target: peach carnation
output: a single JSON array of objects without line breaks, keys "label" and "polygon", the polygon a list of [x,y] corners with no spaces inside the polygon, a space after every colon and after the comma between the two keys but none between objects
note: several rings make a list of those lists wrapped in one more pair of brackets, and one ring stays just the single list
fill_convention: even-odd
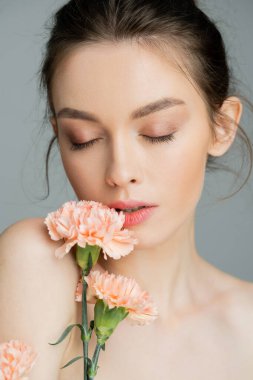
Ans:
[{"label": "peach carnation", "polygon": [[[106,271],[102,273],[94,270],[89,273],[89,275],[84,277],[88,285],[86,298],[91,302],[95,304],[97,299],[102,299],[108,306],[110,308],[124,306],[129,313],[128,317],[135,322],[132,324],[144,325],[148,325],[159,316],[157,309],[147,291],[142,291],[140,287],[133,278],[127,278],[120,275],[110,274]],[[82,287],[83,287],[81,278],[80,278],[76,288],[75,299],[78,303],[82,301]]]},{"label": "peach carnation", "polygon": [[103,250],[105,260],[107,260],[107,255],[115,259],[128,255],[133,249],[134,244],[138,243],[138,240],[132,237],[132,231],[122,229],[125,219],[124,212],[117,213],[115,209],[111,209],[101,203],[93,201],[70,201],[63,204],[63,206],[57,210],[48,214],[44,221],[47,227],[52,240],[57,240],[64,239],[64,244],[55,251],[56,257],[61,258],[70,251],[73,246],[77,244],[81,247],[85,248],[86,244],[100,246]]},{"label": "peach carnation", "polygon": [[34,352],[31,347],[23,343],[18,340],[10,340],[9,342],[5,342],[0,344],[0,380],[28,380],[27,376],[35,363],[38,354]]}]

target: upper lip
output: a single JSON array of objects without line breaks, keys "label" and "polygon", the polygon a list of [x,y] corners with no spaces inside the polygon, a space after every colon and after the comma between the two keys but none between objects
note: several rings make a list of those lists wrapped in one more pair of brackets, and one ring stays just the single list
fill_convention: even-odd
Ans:
[{"label": "upper lip", "polygon": [[136,208],[134,207],[144,206],[149,207],[153,206],[157,206],[157,205],[141,201],[133,200],[121,200],[114,202],[108,205],[109,208],[121,209]]}]

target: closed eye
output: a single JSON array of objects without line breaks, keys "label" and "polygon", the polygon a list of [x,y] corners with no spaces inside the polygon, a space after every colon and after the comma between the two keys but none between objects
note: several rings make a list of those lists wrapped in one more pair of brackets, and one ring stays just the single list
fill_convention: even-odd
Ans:
[{"label": "closed eye", "polygon": [[99,139],[95,139],[84,143],[71,143],[71,150],[79,150],[87,148],[90,146],[94,145]]},{"label": "closed eye", "polygon": [[157,137],[143,136],[144,137],[150,141],[152,143],[158,143],[162,142],[173,141],[175,138],[175,132],[168,135],[160,136]]},{"label": "closed eye", "polygon": [[[175,132],[171,133],[172,134],[161,136],[155,137],[147,136],[143,135],[143,137],[153,144],[158,143],[173,141],[175,138]],[[78,150],[85,149],[92,146],[93,145],[101,139],[99,138],[97,138],[84,143],[71,143],[71,150]]]}]

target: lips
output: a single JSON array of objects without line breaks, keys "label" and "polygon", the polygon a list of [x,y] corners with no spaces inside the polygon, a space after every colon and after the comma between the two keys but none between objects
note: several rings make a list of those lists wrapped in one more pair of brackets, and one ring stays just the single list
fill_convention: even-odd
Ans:
[{"label": "lips", "polygon": [[125,228],[139,224],[150,218],[154,211],[155,207],[145,207],[136,211],[130,212],[122,211],[122,210],[119,212],[123,212],[125,217],[125,220],[123,226]]},{"label": "lips", "polygon": [[116,208],[116,211],[132,212],[138,211],[142,209],[148,207],[146,206],[138,206],[140,207],[136,207],[127,209],[120,209]]},{"label": "lips", "polygon": [[156,204],[144,202],[143,201],[131,200],[119,200],[108,205],[108,207],[121,210],[128,209],[130,209],[143,206],[144,207],[150,207],[157,206]]}]

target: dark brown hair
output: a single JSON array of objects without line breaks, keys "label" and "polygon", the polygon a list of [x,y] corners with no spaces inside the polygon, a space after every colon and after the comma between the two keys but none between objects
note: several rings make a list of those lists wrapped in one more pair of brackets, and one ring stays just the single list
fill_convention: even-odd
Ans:
[{"label": "dark brown hair", "polygon": [[[228,96],[235,95],[234,83],[228,63],[223,39],[214,22],[191,0],[71,0],[59,9],[52,17],[50,28],[50,37],[46,44],[46,49],[39,73],[40,77],[40,89],[46,91],[47,97],[47,102],[44,120],[48,121],[49,117],[54,115],[54,108],[52,98],[52,81],[56,67],[67,54],[78,45],[97,44],[101,42],[107,42],[134,41],[148,48],[154,48],[166,55],[167,47],[176,47],[175,51],[180,52],[183,64],[181,68],[199,91],[207,106],[213,138],[215,138],[215,130],[214,126],[219,117],[224,117],[219,109]],[[242,154],[248,153],[250,166],[246,179],[237,191],[230,196],[234,195],[244,186],[251,174],[253,163],[253,151],[250,139],[239,124],[236,135],[246,146]],[[206,171],[221,169],[232,172],[238,176],[231,168],[220,163],[220,158],[209,155],[206,164]],[[46,156],[46,177],[48,188],[46,199],[49,193],[49,185],[48,166],[51,149],[58,136],[54,135],[49,144]],[[241,99],[250,105],[246,98],[241,96]]]}]

